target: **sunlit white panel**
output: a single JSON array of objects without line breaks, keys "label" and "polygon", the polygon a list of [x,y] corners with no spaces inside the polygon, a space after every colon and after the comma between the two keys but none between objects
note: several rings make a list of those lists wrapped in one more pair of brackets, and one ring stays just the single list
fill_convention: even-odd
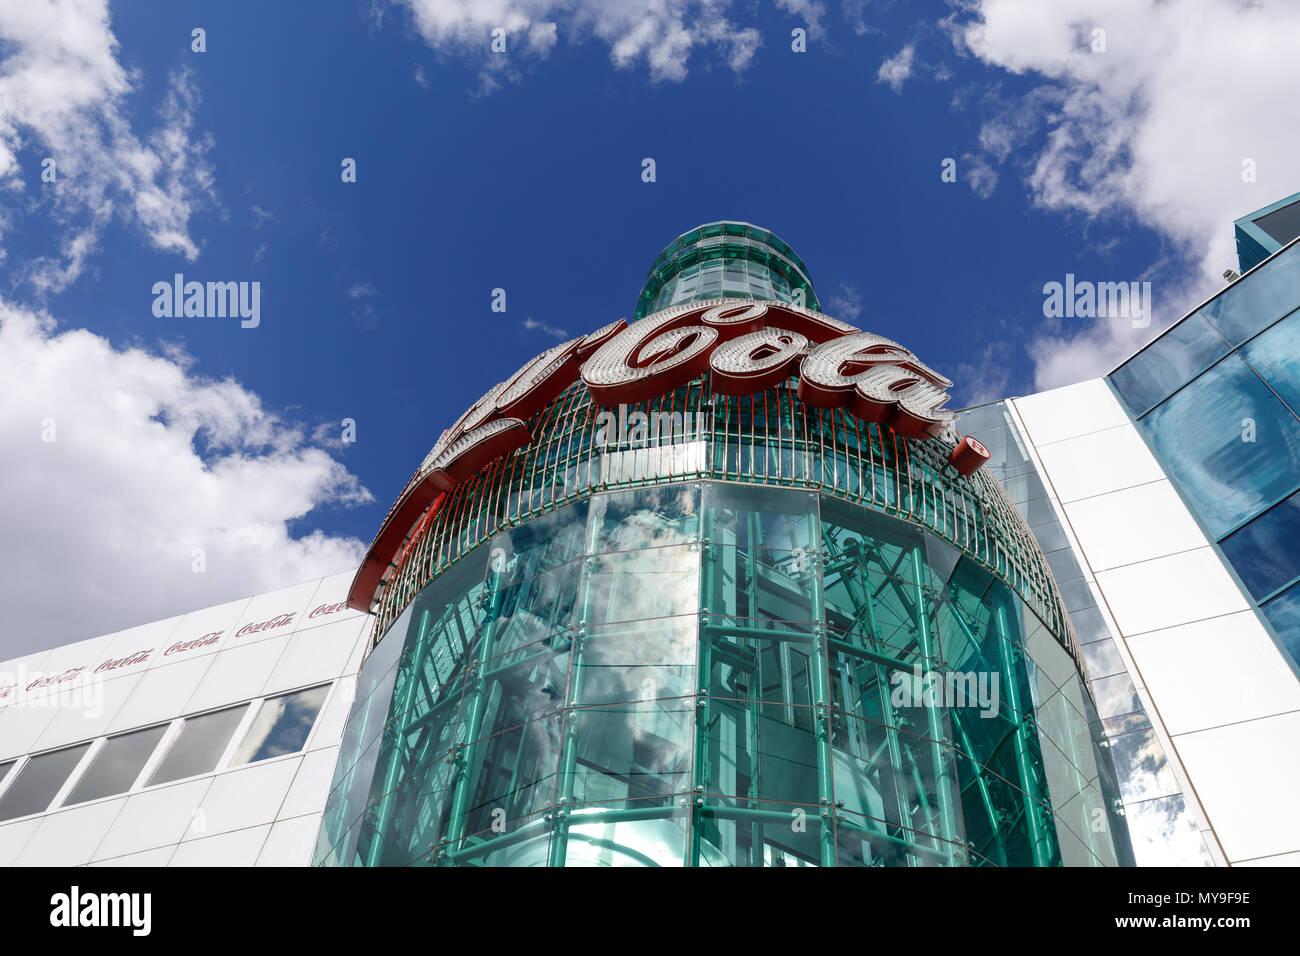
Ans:
[{"label": "sunlit white panel", "polygon": [[359,618],[298,632],[290,636],[287,647],[261,691],[268,694],[292,688],[333,680],[343,672],[354,648],[358,634],[364,622]]},{"label": "sunlit white panel", "polygon": [[1206,547],[1098,573],[1096,579],[1120,630],[1126,636],[1244,610],[1247,604],[1236,584],[1210,548]]},{"label": "sunlit white panel", "polygon": [[15,862],[18,866],[79,866],[88,862],[124,805],[125,797],[92,804],[47,815]]},{"label": "sunlit white panel", "polygon": [[1247,611],[1139,635],[1128,639],[1128,646],[1168,731],[1178,734],[1300,709],[1300,687],[1277,648],[1252,611]]},{"label": "sunlit white panel", "polygon": [[206,777],[175,785],[151,789],[130,796],[95,853],[94,859],[101,860],[177,843],[196,822],[195,813],[213,780]]},{"label": "sunlit white panel", "polygon": [[321,820],[320,814],[311,814],[295,818],[283,820],[273,825],[257,860],[257,866],[307,866],[311,864],[312,853]]},{"label": "sunlit white panel", "polygon": [[317,814],[323,811],[338,756],[338,746],[327,749],[310,752],[302,760],[287,796],[277,815],[281,818],[297,817],[306,814]]},{"label": "sunlit white panel", "polygon": [[1046,475],[1061,502],[1065,504],[1079,499],[1102,494],[1166,478],[1163,472],[1134,427],[1125,425],[1038,448]]},{"label": "sunlit white panel", "polygon": [[197,840],[220,833],[271,822],[276,818],[300,762],[299,758],[287,758],[221,774],[214,779],[199,809],[195,824],[182,836],[185,841]]},{"label": "sunlit white panel", "polygon": [[1300,803],[1300,752],[1295,745],[1300,736],[1300,712],[1264,718],[1173,737],[1174,742],[1195,785],[1203,808],[1230,862],[1300,851],[1300,815],[1293,811]]},{"label": "sunlit white panel", "polygon": [[215,657],[186,708],[189,713],[259,696],[262,688],[288,643],[289,635],[281,636],[243,646],[233,643]]},{"label": "sunlit white panel", "polygon": [[1098,378],[1013,400],[1033,443],[1040,445],[1075,437],[1128,422],[1128,417],[1103,379]]},{"label": "sunlit white panel", "polygon": [[1169,482],[1159,481],[1080,500],[1064,505],[1065,512],[1090,567],[1097,572],[1208,545],[1207,540]]},{"label": "sunlit white panel", "polygon": [[267,825],[227,833],[185,843],[178,848],[168,864],[173,867],[250,867],[254,865],[271,828]]}]

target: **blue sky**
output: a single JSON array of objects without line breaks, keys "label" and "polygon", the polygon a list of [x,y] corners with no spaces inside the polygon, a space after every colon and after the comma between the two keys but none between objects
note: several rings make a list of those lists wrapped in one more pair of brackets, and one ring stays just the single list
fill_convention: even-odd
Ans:
[{"label": "blue sky", "polygon": [[[10,549],[35,537],[85,585],[71,605],[28,555],[9,586],[27,595],[33,632],[10,646],[55,644],[348,566],[439,433],[487,388],[549,345],[631,313],[647,267],[662,246],[693,225],[722,218],[748,220],[776,231],[804,257],[826,312],[903,342],[955,381],[955,407],[1098,375],[1208,294],[1232,259],[1231,219],[1298,189],[1295,134],[1233,107],[1262,83],[1295,84],[1284,9],[1245,14],[1225,0],[1177,20],[1158,3],[1075,4],[838,2],[602,4],[542,0],[335,2],[304,8],[253,2],[103,4],[87,0],[0,14],[0,71],[16,104],[0,108],[4,198],[0,360],[10,373],[5,435],[16,466],[0,519]],[[1042,285],[1069,274],[1099,281],[1154,281],[1157,322],[1143,331],[1122,320],[1045,320]],[[236,319],[155,318],[151,286],[179,272],[188,279],[261,282],[261,325],[243,330]],[[1177,93],[1191,75],[1223,86],[1215,103],[1184,106]],[[1194,42],[1238,31],[1214,66]],[[507,25],[507,54],[489,51],[492,24]],[[1092,22],[1106,22],[1107,51],[1089,50]],[[1159,49],[1153,36],[1176,25],[1191,36]],[[42,158],[54,155],[61,181],[41,183]],[[1258,180],[1241,182],[1238,156],[1258,161]],[[37,442],[40,421],[58,422],[59,442]],[[356,444],[338,443],[342,419],[356,420]],[[808,28],[807,53],[791,51],[792,29]],[[940,181],[943,158],[956,158],[958,182]],[[1225,129],[1207,149],[1205,125],[1222,116]],[[208,556],[203,575],[186,567],[196,546]],[[343,158],[357,160],[357,182],[340,181]],[[641,182],[642,158],[655,159],[657,182]],[[507,312],[489,309],[496,287],[507,290]],[[206,52],[191,51],[192,28],[206,30]],[[1249,71],[1232,68],[1243,48],[1256,51]],[[89,507],[89,522],[52,517]]]}]

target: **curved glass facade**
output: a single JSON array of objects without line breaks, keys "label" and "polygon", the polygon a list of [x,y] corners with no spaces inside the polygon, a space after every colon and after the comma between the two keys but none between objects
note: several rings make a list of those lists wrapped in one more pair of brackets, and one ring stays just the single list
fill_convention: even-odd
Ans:
[{"label": "curved glass facade", "polygon": [[[314,858],[319,865],[510,865],[799,866],[1130,865],[1132,856],[1101,724],[1081,675],[1081,654],[1047,559],[1001,485],[984,470],[963,477],[947,461],[955,438],[912,440],[838,409],[815,409],[798,400],[795,379],[741,398],[713,394],[708,372],[657,398],[605,410],[579,380],[528,420],[531,440],[445,492],[413,527],[370,601],[378,640],[362,668]],[[633,320],[682,302],[756,299],[819,306],[801,259],[774,234],[747,223],[701,225],[669,244],[652,265]]]},{"label": "curved glass facade", "polygon": [[425,586],[390,627],[364,666],[322,829],[316,862],[372,865],[1111,865],[1130,862],[1108,759],[1089,733],[1096,716],[1073,661],[1055,635],[1008,584],[932,532],[830,496],[798,490],[718,482],[684,482],[593,496],[498,534]]},{"label": "curved glass facade", "polygon": [[633,317],[634,321],[673,305],[699,300],[736,297],[801,304],[814,309],[820,309],[804,263],[787,244],[768,230],[747,223],[717,222],[698,227],[682,235],[661,252],[650,269]]}]

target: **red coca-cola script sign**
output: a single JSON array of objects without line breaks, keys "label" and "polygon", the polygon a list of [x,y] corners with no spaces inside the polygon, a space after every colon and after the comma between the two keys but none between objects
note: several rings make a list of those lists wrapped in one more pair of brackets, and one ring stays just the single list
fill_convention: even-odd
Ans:
[{"label": "red coca-cola script sign", "polygon": [[239,638],[251,634],[275,629],[289,625],[293,620],[296,614],[281,614],[265,621],[247,624],[240,628],[234,637]]},{"label": "red coca-cola script sign", "polygon": [[[528,419],[580,378],[597,406],[608,407],[660,396],[709,370],[713,389],[722,394],[753,394],[797,374],[799,399],[816,408],[845,408],[862,421],[884,424],[903,436],[918,439],[945,436],[956,415],[945,409],[951,382],[927,366],[902,345],[802,306],[744,299],[725,299],[671,306],[629,326],[624,319],[543,352],[483,396],[439,439],[390,510],[353,581],[346,604],[364,611],[415,521],[431,507],[436,509],[444,494],[492,462],[532,442]],[[955,469],[968,476],[983,464],[975,444],[954,448],[949,459]]]}]

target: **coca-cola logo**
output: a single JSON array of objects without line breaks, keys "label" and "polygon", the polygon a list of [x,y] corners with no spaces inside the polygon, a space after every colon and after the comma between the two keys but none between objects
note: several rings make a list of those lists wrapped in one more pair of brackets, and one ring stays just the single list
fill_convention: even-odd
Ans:
[{"label": "coca-cola logo", "polygon": [[[799,400],[814,408],[845,408],[861,421],[888,426],[901,436],[916,439],[941,438],[951,445],[958,441],[950,428],[956,415],[945,407],[952,382],[930,368],[902,345],[799,305],[727,298],[672,306],[628,326],[624,319],[546,351],[490,390],[442,435],[392,507],[353,581],[347,604],[364,611],[415,521],[451,490],[493,462],[532,442],[528,419],[580,378],[595,405],[605,408],[662,395],[708,371],[713,391],[733,395],[757,392],[797,375]],[[984,463],[976,446],[949,447],[949,461],[960,474],[970,475]]]},{"label": "coca-cola logo", "polygon": [[163,656],[169,656],[173,654],[210,646],[220,640],[225,631],[216,631],[188,641],[178,642],[168,647]]},{"label": "coca-cola logo", "polygon": [[26,686],[26,691],[29,693],[34,690],[58,685],[75,679],[85,670],[85,666],[77,666],[66,670],[58,674],[35,679]]},{"label": "coca-cola logo", "polygon": [[309,619],[314,619],[318,617],[336,613],[343,611],[347,609],[347,602],[343,601],[335,604],[323,605],[319,606],[313,610],[308,615]]},{"label": "coca-cola logo", "polygon": [[256,623],[247,624],[236,633],[236,638],[242,637],[248,634],[256,633],[274,629],[288,625],[295,618],[293,613],[281,614],[271,619]]},{"label": "coca-cola logo", "polygon": [[95,668],[95,673],[110,671],[127,667],[147,661],[154,650],[152,648],[145,650],[141,650],[117,659],[104,661]]}]

